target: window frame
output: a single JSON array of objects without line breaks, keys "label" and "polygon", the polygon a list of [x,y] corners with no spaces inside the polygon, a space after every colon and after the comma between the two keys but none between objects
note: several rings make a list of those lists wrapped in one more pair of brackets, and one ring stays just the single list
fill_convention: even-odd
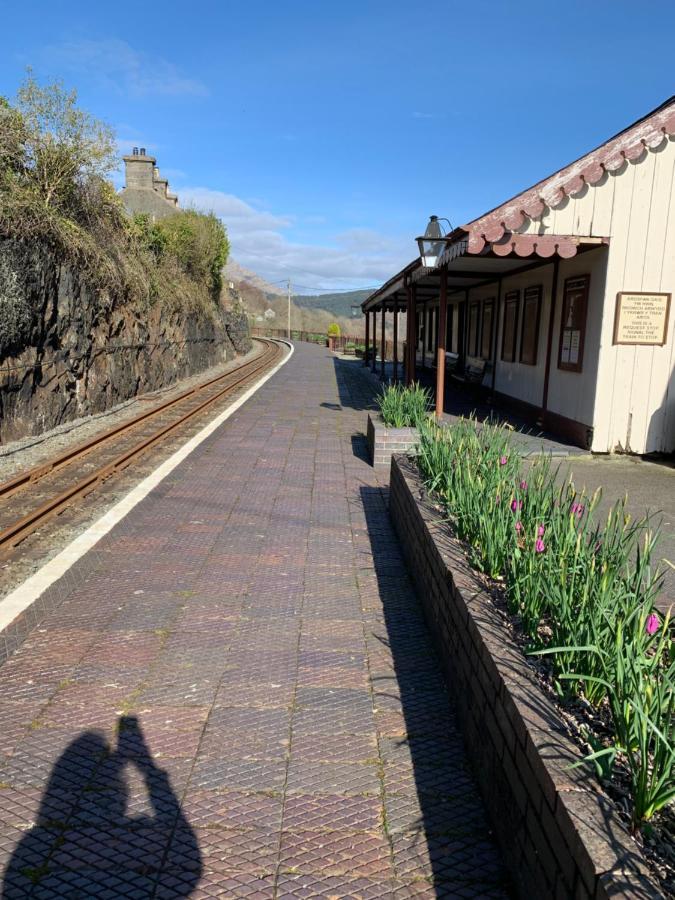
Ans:
[{"label": "window frame", "polygon": [[[521,289],[515,289],[508,292],[504,295],[504,311],[502,327],[501,360],[510,363],[517,363],[518,335],[518,330],[520,322],[521,294]],[[515,317],[513,321],[511,348],[507,348],[506,341],[506,333],[507,311],[515,306]],[[507,349],[510,349],[510,357],[506,355]]]},{"label": "window frame", "polygon": [[[558,370],[580,373],[583,371],[583,361],[587,320],[590,274],[567,277],[564,283],[559,334],[558,361]],[[579,329],[571,329],[564,326],[569,310],[570,293],[581,289],[581,311],[578,318]],[[565,332],[579,332],[579,339],[577,355],[577,359],[575,363],[563,361],[563,348],[565,341]]]},{"label": "window frame", "polygon": [[[474,300],[469,303],[467,329],[467,344],[468,356],[477,358],[480,341],[481,307],[481,300]],[[471,331],[472,325],[472,316],[475,310],[475,332],[473,344]]]},{"label": "window frame", "polygon": [[454,328],[454,315],[455,305],[448,303],[446,314],[446,333],[445,337],[446,343],[445,342],[446,351],[453,352]]},{"label": "window frame", "polygon": [[[488,361],[492,358],[495,326],[495,311],[496,303],[494,297],[484,299],[481,306],[480,323],[480,331],[479,352],[475,355],[480,358]],[[490,314],[489,323],[489,331],[487,355],[484,351],[486,334],[485,336],[485,319],[488,309]]]},{"label": "window frame", "polygon": [[[519,363],[523,365],[536,366],[538,362],[538,353],[540,333],[541,313],[543,301],[543,284],[526,287],[523,292],[522,315],[520,337]],[[525,334],[525,324],[527,320],[527,306],[530,301],[536,302],[536,311],[534,335],[533,358],[530,362],[523,358],[525,344],[524,340]]]}]

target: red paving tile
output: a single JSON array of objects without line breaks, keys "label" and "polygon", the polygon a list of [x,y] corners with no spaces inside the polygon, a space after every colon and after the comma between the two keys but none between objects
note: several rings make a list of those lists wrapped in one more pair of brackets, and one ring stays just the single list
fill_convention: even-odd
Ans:
[{"label": "red paving tile", "polygon": [[299,344],[291,361],[167,479],[58,584],[52,587],[52,611],[0,670],[0,855],[7,898],[232,898],[504,897],[504,876],[464,754],[440,673],[387,513],[385,487],[365,460],[365,414],[374,390],[359,366],[336,363],[324,349]]}]

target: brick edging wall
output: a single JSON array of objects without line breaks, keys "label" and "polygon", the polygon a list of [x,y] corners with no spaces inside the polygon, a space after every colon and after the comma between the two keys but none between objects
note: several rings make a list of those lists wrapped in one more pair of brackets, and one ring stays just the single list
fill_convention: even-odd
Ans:
[{"label": "brick edging wall", "polygon": [[527,898],[570,897],[581,898],[657,898],[663,896],[651,880],[645,862],[615,812],[613,805],[583,768],[569,769],[580,758],[579,749],[564,729],[556,709],[542,690],[511,636],[501,614],[469,566],[460,543],[449,535],[440,513],[426,500],[419,475],[411,462],[400,456],[391,458],[390,513],[420,597],[461,722],[469,756],[492,823],[520,897]]},{"label": "brick edging wall", "polygon": [[367,443],[371,461],[374,466],[389,465],[393,454],[407,451],[415,447],[418,441],[418,429],[413,427],[397,428],[388,428],[383,424],[381,416],[368,414],[367,433]]}]

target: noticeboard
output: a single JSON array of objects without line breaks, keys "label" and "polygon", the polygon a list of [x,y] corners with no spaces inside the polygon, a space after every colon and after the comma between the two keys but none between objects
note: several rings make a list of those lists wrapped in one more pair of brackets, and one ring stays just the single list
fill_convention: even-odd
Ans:
[{"label": "noticeboard", "polygon": [[671,293],[656,293],[618,292],[617,297],[615,315],[613,343],[623,345],[640,345],[663,346],[667,339]]}]

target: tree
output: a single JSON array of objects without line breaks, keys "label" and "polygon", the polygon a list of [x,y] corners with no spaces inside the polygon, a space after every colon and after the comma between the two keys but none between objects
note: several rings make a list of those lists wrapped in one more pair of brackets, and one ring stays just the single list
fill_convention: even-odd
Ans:
[{"label": "tree", "polygon": [[228,260],[229,244],[226,231],[221,221],[212,213],[201,213],[194,209],[187,209],[168,216],[154,225],[155,229],[163,234],[165,242],[165,251],[175,257],[184,271],[193,279],[207,284],[212,295],[218,298],[222,285],[222,270]]},{"label": "tree", "polygon": [[24,169],[25,153],[24,145],[25,139],[25,127],[23,119],[18,111],[12,107],[6,98],[0,96],[0,177],[20,172]]},{"label": "tree", "polygon": [[340,327],[338,323],[332,322],[334,323],[329,324],[327,330],[327,337],[339,337],[341,333]]},{"label": "tree", "polygon": [[36,82],[30,69],[17,94],[17,109],[21,118],[23,154],[22,166],[25,177],[47,207],[67,208],[77,186],[95,178],[105,178],[116,166],[116,149],[113,131],[110,127],[77,106],[77,91],[66,90],[59,81],[42,87]]}]

